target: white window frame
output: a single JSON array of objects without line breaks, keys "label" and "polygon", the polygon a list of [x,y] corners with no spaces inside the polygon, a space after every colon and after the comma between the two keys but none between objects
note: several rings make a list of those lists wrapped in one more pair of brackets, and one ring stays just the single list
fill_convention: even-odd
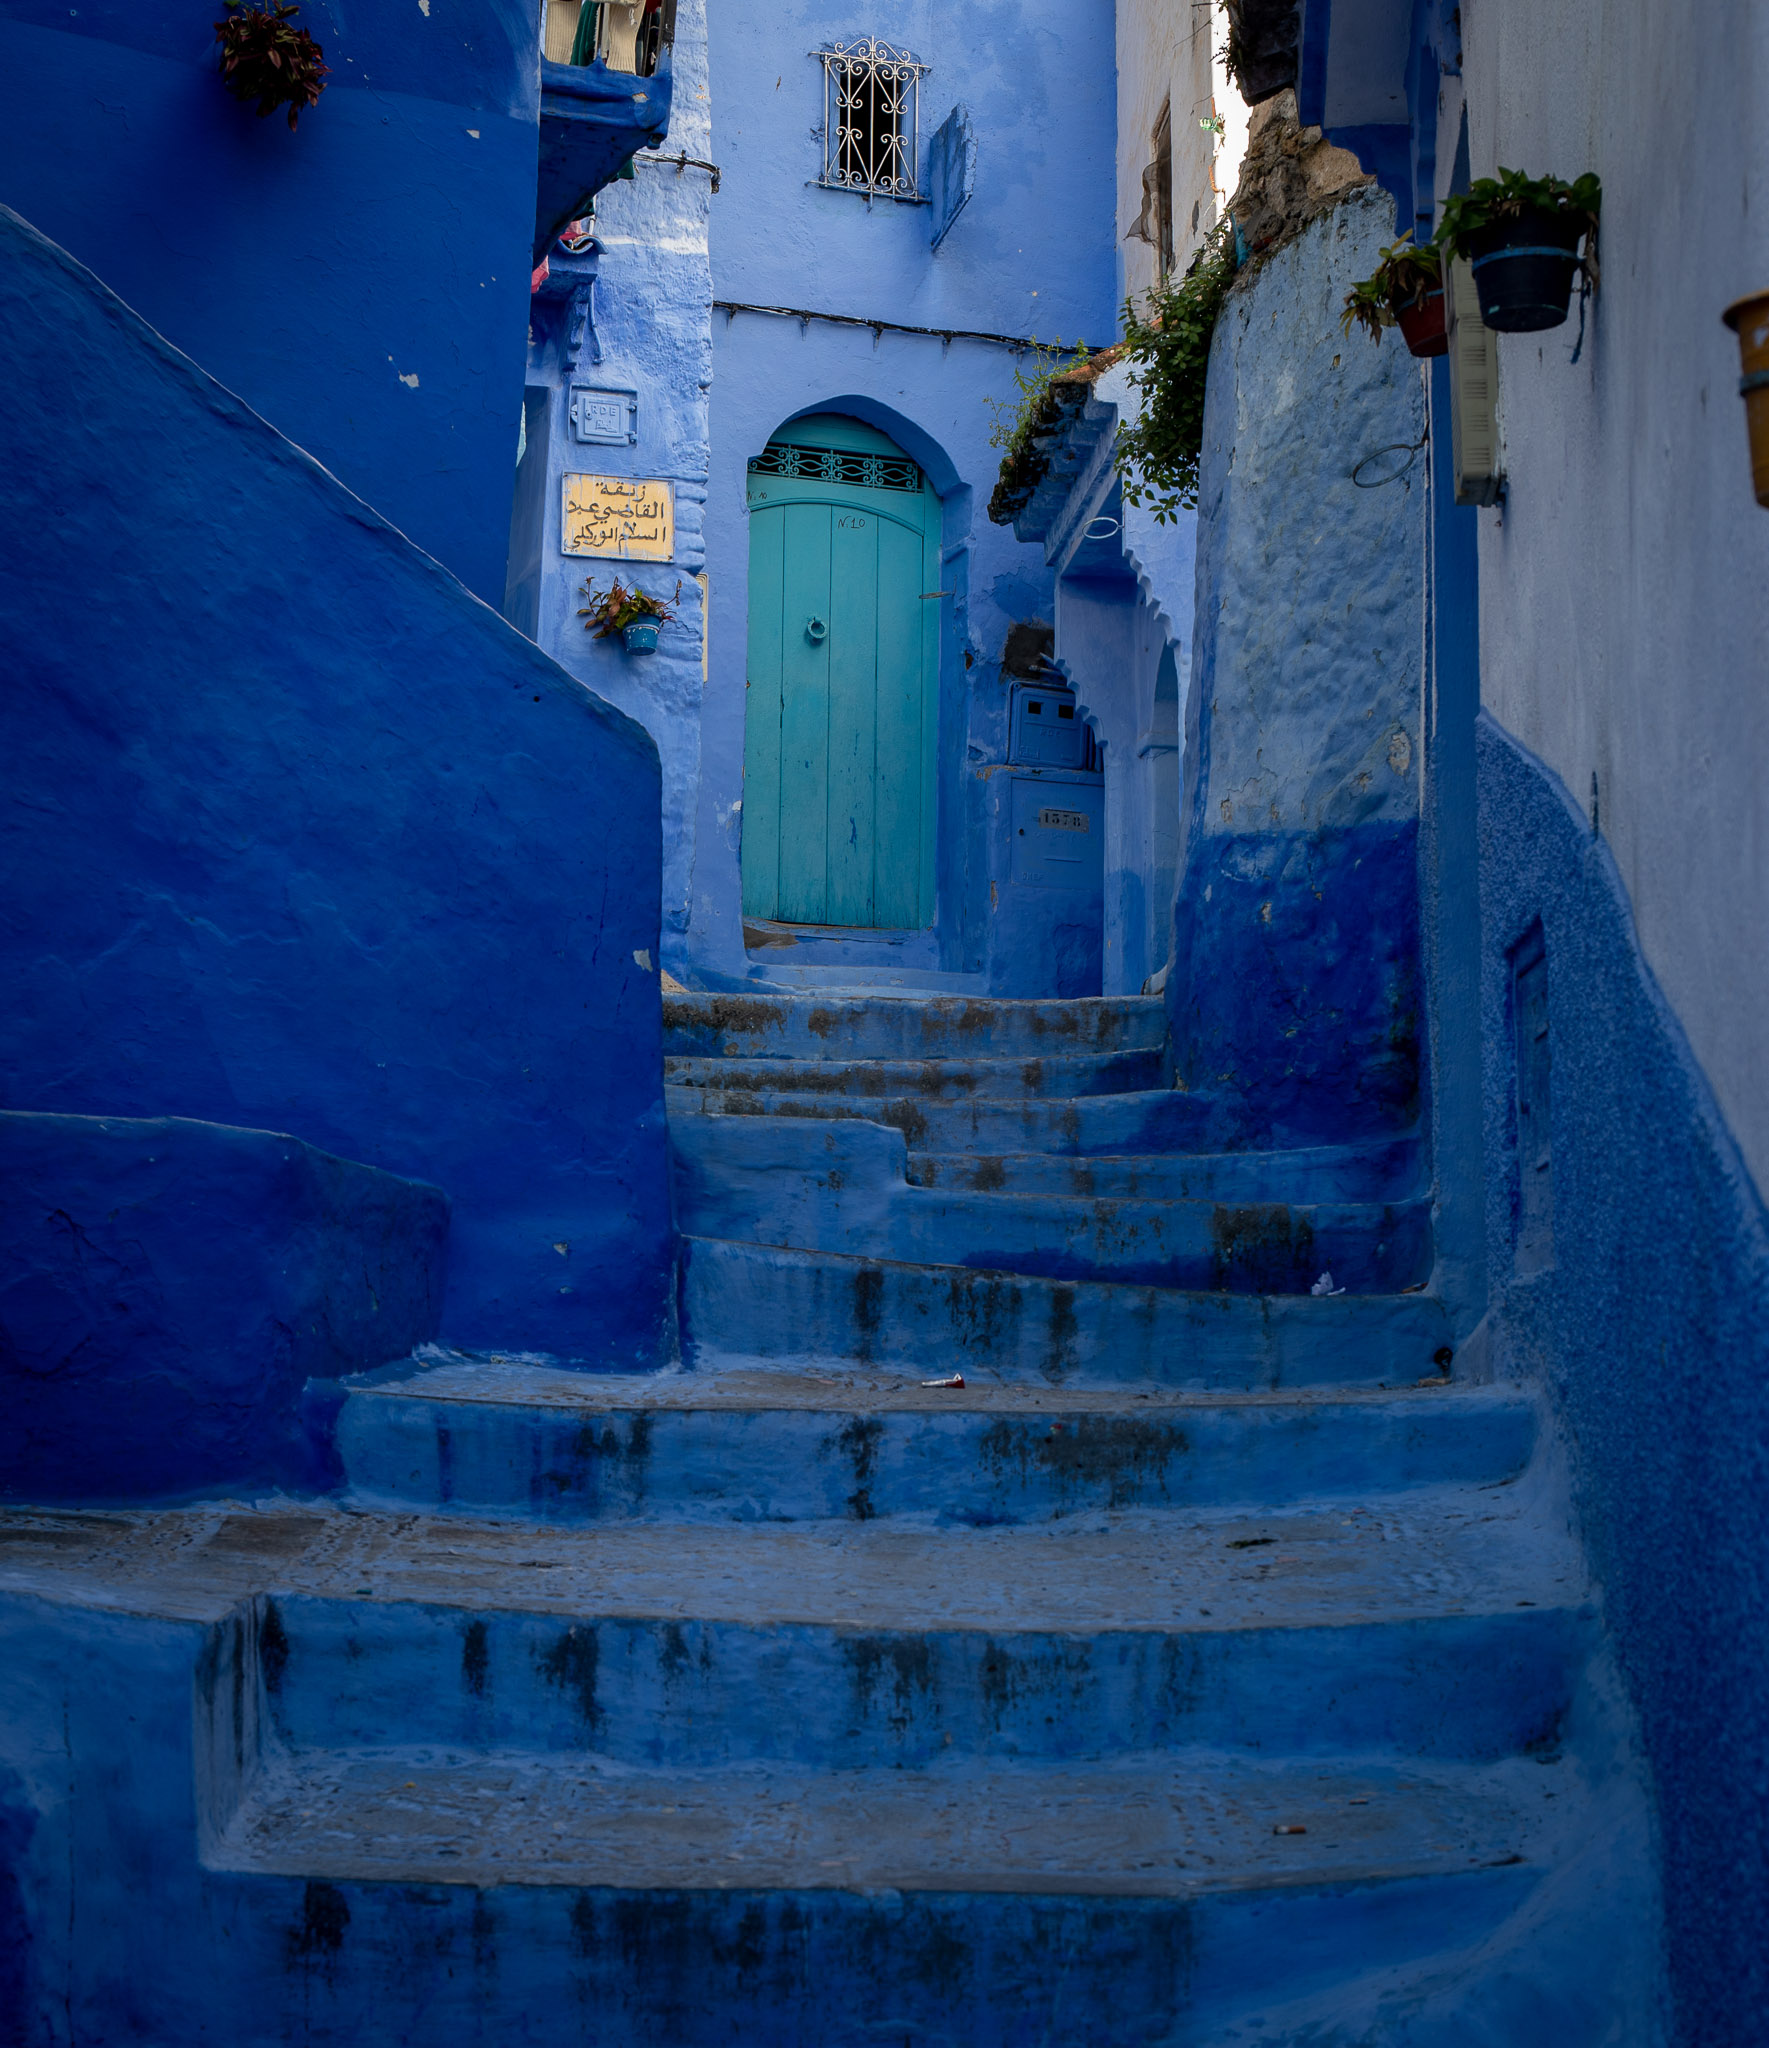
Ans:
[{"label": "white window frame", "polygon": [[[824,79],[823,168],[818,183],[828,188],[911,203],[927,203],[919,184],[919,83],[930,67],[918,62],[910,52],[868,37],[812,52],[822,63]],[[879,159],[857,171],[843,168],[851,137],[858,141],[854,126],[842,118],[855,103],[860,89],[884,95],[897,117],[896,134]]]}]

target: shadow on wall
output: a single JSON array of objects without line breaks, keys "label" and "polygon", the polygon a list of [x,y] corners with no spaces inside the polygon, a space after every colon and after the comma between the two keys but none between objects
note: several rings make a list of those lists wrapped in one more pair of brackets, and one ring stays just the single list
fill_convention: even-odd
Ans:
[{"label": "shadow on wall", "polygon": [[1545,1380],[1568,1427],[1586,1539],[1656,1785],[1672,1980],[1685,2039],[1717,2047],[1757,2040],[1769,1990],[1769,1787],[1761,1764],[1769,1736],[1769,1617],[1762,1582],[1769,1541],[1769,1338],[1769,1221],[1683,1034],[1643,960],[1615,861],[1555,776],[1483,713],[1477,725],[1491,1332],[1499,1360]]},{"label": "shadow on wall", "polygon": [[0,1027],[6,1108],[110,1116],[176,1116],[294,1133],[343,1157],[437,1184],[455,1205],[443,1333],[456,1344],[534,1349],[585,1362],[651,1364],[669,1347],[671,1262],[656,969],[660,857],[658,757],[643,731],[579,685],[16,216],[0,209],[0,352],[10,401],[0,414],[0,643],[12,680],[0,703],[0,744],[15,801],[5,826],[9,902],[0,955],[13,996]]}]

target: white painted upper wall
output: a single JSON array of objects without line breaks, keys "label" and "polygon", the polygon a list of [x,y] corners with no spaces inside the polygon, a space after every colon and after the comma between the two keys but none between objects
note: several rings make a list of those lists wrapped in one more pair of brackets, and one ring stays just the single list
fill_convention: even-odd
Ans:
[{"label": "white painted upper wall", "polygon": [[1493,715],[1547,762],[1586,807],[1596,778],[1602,825],[1632,899],[1644,953],[1684,1027],[1762,1191],[1769,1189],[1769,518],[1752,497],[1736,343],[1719,318],[1729,301],[1769,286],[1769,8],[1759,0],[1712,0],[1698,9],[1655,0],[1462,0],[1471,167],[1477,177],[1502,165],[1570,177],[1595,169],[1603,179],[1602,285],[1579,364],[1569,363],[1577,328],[1499,339],[1499,407],[1508,504],[1479,515],[1483,700]]},{"label": "white painted upper wall", "polygon": [[[1116,0],[1117,72],[1117,228],[1121,296],[1141,297],[1157,281],[1158,259],[1152,209],[1143,235],[1145,171],[1155,161],[1157,128],[1164,108],[1169,110],[1172,146],[1172,194],[1176,272],[1182,273],[1200,241],[1216,225],[1232,191],[1245,145],[1246,111],[1214,53],[1227,39],[1226,20],[1218,0]],[[1221,118],[1223,135],[1202,124]]]}]

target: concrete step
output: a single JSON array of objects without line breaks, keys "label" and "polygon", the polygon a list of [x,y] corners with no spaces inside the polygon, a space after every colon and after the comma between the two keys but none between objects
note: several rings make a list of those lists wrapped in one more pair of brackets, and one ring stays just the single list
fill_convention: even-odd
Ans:
[{"label": "concrete step", "polygon": [[906,1098],[920,1102],[958,1102],[978,1097],[1011,1100],[1107,1095],[1162,1087],[1164,1055],[1157,1050],[1100,1053],[1056,1053],[1033,1056],[922,1059],[746,1058],[666,1057],[665,1083],[673,1089],[710,1089],[723,1095],[776,1093],[870,1099]]},{"label": "concrete step", "polygon": [[[1085,2048],[1180,2042],[1308,2048],[1353,2037],[1334,2024],[1379,1986],[1431,2011],[1432,1965],[1477,1984],[1484,1951],[1501,1950],[1509,1994],[1474,2032],[1437,1996],[1438,2031],[1357,2027],[1369,2048],[1411,2048],[1477,2038],[1523,2048],[1607,2039],[1627,1993],[1598,1989],[1614,1936],[1582,1974],[1531,1929],[1568,1918],[1545,1903],[1586,1807],[1560,1767],[1394,1773],[1363,1761],[1233,1772],[1202,1785],[1153,1759],[1028,1782],[1017,1773],[620,1772],[596,1757],[557,1764],[378,1751],[291,1760],[273,1773],[206,1858],[212,1917],[227,1930],[208,1982],[230,1988],[248,1957],[262,1988],[238,2013],[256,2038],[395,2048],[436,2041],[524,2042],[531,2048],[722,2048],[744,2038],[772,2048],[877,2048],[880,2042],[1022,2048],[1029,2039]],[[1575,1907],[1573,1942],[1607,1931]]]},{"label": "concrete step", "polygon": [[1258,1761],[1239,1755],[1134,1755],[1090,1767],[1033,1768],[1012,1763],[840,1772],[784,1764],[695,1769],[625,1764],[598,1753],[559,1755],[381,1746],[276,1756],[204,1857],[208,1868],[349,1882],[593,1888],[633,1893],[763,1890],[813,1894],[847,1891],[1161,1899],[1383,1883],[1523,1865],[1556,1833],[1548,1795],[1568,1796],[1568,1768],[1523,1762],[1399,1769],[1367,1758]]},{"label": "concrete step", "polygon": [[1133,997],[1055,1001],[1022,1001],[944,996],[916,1000],[897,995],[764,996],[708,993],[663,998],[664,1051],[673,1056],[816,1059],[926,1059],[1158,1050],[1166,1043],[1166,1017],[1161,997]]},{"label": "concrete step", "polygon": [[1338,1506],[1273,1514],[1092,1517],[1052,1529],[915,1530],[867,1525],[650,1525],[565,1529],[407,1515],[215,1509],[0,1520],[0,1593],[206,1621],[219,1630],[198,1715],[204,1784],[240,1789],[239,1745],[299,1751],[399,1744],[596,1755],[637,1766],[704,1769],[767,1761],[823,1770],[926,1768],[961,1757],[1058,1764],[1170,1749],[1318,1758],[1363,1753],[1469,1763],[1554,1751],[1595,1635],[1582,1575],[1560,1520],[1521,1488],[1425,1490],[1363,1515]]},{"label": "concrete step", "polygon": [[1245,1136],[1238,1107],[1216,1098],[1167,1087],[1107,1095],[1020,1098],[976,1096],[960,1101],[942,1101],[906,1093],[894,1096],[836,1095],[772,1088],[752,1090],[666,1085],[666,1106],[672,1129],[684,1116],[717,1115],[877,1123],[902,1132],[911,1151],[999,1155],[1038,1152],[1066,1155],[1215,1151],[1232,1147]]},{"label": "concrete step", "polygon": [[[1023,2048],[1028,2035],[1078,2048],[1174,2043],[1401,2048],[1635,2040],[1651,2001],[1650,1817],[1632,1782],[1608,1787],[1585,1720],[1596,1686],[1582,1680],[1562,1751],[1557,1707],[1528,1732],[1527,1760],[1411,1753],[1412,1718],[1366,1715],[1398,1739],[1387,1754],[1342,1744],[1335,1685],[1409,1687],[1443,1698],[1460,1674],[1478,1696],[1493,1683],[1493,1640],[1474,1636],[1446,1670],[1431,1631],[1542,1620],[1504,1600],[1577,1596],[1553,1503],[1529,1504],[1526,1484],[1464,1499],[1454,1557],[1443,1541],[1450,1505],[1381,1522],[1367,1540],[1390,1561],[1383,1597],[1297,1563],[1310,1539],[1295,1519],[1206,1545],[1151,1576],[1110,1527],[1073,1537],[945,1533],[922,1566],[850,1529],[818,1568],[802,1549],[772,1579],[839,1632],[877,1679],[870,1692],[773,1691],[791,1657],[751,1685],[756,1722],[851,1726],[850,1708],[915,1734],[902,1767],[838,1770],[823,1756],[691,1764],[613,1754],[585,1714],[625,1686],[619,1639],[599,1622],[583,1641],[583,1596],[650,1614],[674,1686],[694,1683],[708,1635],[671,1608],[673,1554],[700,1600],[768,1635],[732,1531],[696,1552],[691,1531],[659,1532],[649,1558],[543,1532],[279,1502],[147,1512],[0,1513],[0,1671],[22,1758],[46,1756],[32,1857],[54,1846],[79,1949],[57,1960],[79,2009],[127,2016],[102,2038],[399,2048],[434,2041],[689,2048],[877,2048],[880,2042]],[[1162,1646],[1168,1695],[1191,1744],[1040,1761],[960,1752],[949,1711],[1000,1703],[1007,1736],[1028,1684],[1027,1732],[1094,1720],[1092,1698],[1148,1636]],[[286,1748],[271,1720],[306,1685],[307,1639],[286,1625],[299,1599],[334,1602],[366,1623],[333,1635],[329,1661],[375,1726],[360,1739]],[[404,1672],[422,1721],[451,1699],[479,1715],[460,1741],[430,1743],[387,1722],[389,1621],[428,1621],[444,1653],[432,1681]],[[880,1618],[896,1615],[930,1642],[980,1627],[995,1649],[955,1695]],[[1036,1665],[1018,1655],[1031,1558],[1098,1554],[1029,1591],[1074,1601],[1084,1638],[1046,1621]],[[504,1693],[539,1679],[567,1714],[563,1741],[501,1734]],[[1207,1558],[1272,1560],[1214,1620],[1189,1611],[1234,1591]],[[1288,1730],[1313,1724],[1295,1676],[1321,1684],[1323,1738],[1286,1749]],[[1259,1687],[1242,1653],[1261,1642],[1289,1659]],[[1365,1631],[1343,1666],[1331,1646],[1345,1625]]]},{"label": "concrete step", "polygon": [[401,1743],[596,1753],[624,1763],[704,1768],[766,1760],[827,1769],[920,1768],[949,1756],[1058,1762],[1180,1746],[1297,1755],[1381,1750],[1409,1757],[1485,1761],[1555,1743],[1594,1624],[1570,1594],[1577,1574],[1541,1525],[1480,1521],[1485,1495],[1349,1518],[1343,1509],[1235,1518],[1134,1518],[1094,1529],[917,1531],[851,1525],[508,1529],[454,1520],[389,1539],[369,1573],[370,1595],[277,1591],[264,1610],[266,1712],[277,1742],[295,1749],[373,1745],[397,1729]]},{"label": "concrete step", "polygon": [[338,1439],[353,1502],[368,1509],[519,1515],[556,1524],[640,1519],[765,1521],[929,1519],[942,1524],[1007,1525],[1134,1508],[1284,1507],[1306,1499],[1385,1497],[1424,1485],[1504,1483],[1524,1470],[1536,1438],[1534,1409],[1510,1390],[1466,1388],[1371,1394],[1196,1396],[971,1384],[962,1390],[922,1388],[914,1377],[877,1374],[683,1373],[617,1379],[533,1366],[457,1360],[411,1366],[355,1383],[339,1418]]},{"label": "concrete step", "polygon": [[1067,1279],[1112,1279],[1160,1286],[1265,1293],[1307,1293],[1324,1272],[1350,1291],[1393,1293],[1428,1278],[1433,1260],[1430,1212],[1427,1203],[1207,1202],[1172,1198],[949,1192],[908,1184],[902,1134],[879,1125],[770,1118],[689,1117],[672,1130],[674,1206],[678,1228],[692,1235],[916,1263],[928,1262]]},{"label": "concrete step", "polygon": [[1382,1202],[1407,1199],[1423,1192],[1423,1159],[1418,1140],[1406,1137],[1339,1146],[1212,1153],[1181,1152],[1075,1157],[1043,1152],[1000,1154],[914,1152],[906,1160],[906,1179],[915,1186],[952,1191],[1066,1196],[1078,1202],[1102,1198],[1180,1199],[1251,1203],[1297,1200]]},{"label": "concrete step", "polygon": [[1053,1279],[948,1265],[901,1263],[690,1236],[682,1239],[682,1331],[689,1356],[702,1365],[790,1363],[821,1371],[828,1361],[913,1368],[928,1379],[945,1373],[1056,1385],[1271,1389],[1341,1385],[1406,1385],[1441,1372],[1451,1339],[1442,1306],[1427,1294],[1310,1296],[1195,1292],[1103,1281]]}]

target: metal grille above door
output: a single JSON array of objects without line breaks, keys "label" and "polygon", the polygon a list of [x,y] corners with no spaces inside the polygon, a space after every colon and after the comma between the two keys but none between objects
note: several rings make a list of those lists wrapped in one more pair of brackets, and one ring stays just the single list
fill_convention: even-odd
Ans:
[{"label": "metal grille above door", "polygon": [[760,456],[751,458],[747,467],[751,475],[770,475],[920,493],[923,480],[918,464],[907,458],[774,441]]}]

